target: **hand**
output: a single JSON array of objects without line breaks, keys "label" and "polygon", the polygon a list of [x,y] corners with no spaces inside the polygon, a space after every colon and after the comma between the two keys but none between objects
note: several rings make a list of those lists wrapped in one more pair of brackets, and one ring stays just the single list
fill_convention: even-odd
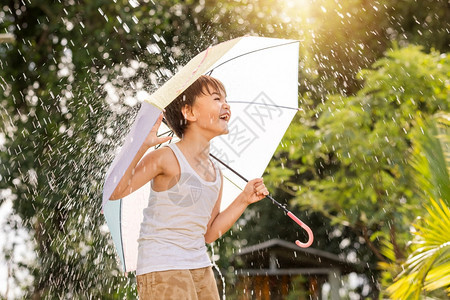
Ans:
[{"label": "hand", "polygon": [[246,199],[248,205],[249,204],[254,203],[261,200],[266,197],[269,193],[266,187],[263,182],[263,178],[258,178],[252,180],[248,182],[243,191],[243,193]]},{"label": "hand", "polygon": [[163,118],[163,114],[161,113],[150,132],[147,137],[144,143],[148,148],[164,143],[173,138],[171,137],[158,137],[157,134],[159,128],[161,124]]}]

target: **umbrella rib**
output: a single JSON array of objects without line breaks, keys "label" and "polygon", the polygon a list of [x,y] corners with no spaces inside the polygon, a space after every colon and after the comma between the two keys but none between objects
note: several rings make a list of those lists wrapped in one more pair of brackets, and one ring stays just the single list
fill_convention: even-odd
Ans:
[{"label": "umbrella rib", "polygon": [[157,135],[157,137],[165,136],[165,135],[169,134],[169,136],[174,132],[171,130],[169,130],[165,132]]},{"label": "umbrella rib", "polygon": [[223,175],[224,177],[225,178],[229,180],[235,187],[242,191],[242,188],[240,187],[235,183],[230,179],[232,178],[230,178],[225,175]]},{"label": "umbrella rib", "polygon": [[298,111],[302,110],[299,108],[291,107],[287,106],[283,106],[274,104],[262,103],[257,102],[243,101],[227,101],[228,103],[241,104],[250,104],[254,105],[269,106],[280,108],[289,109]]},{"label": "umbrella rib", "polygon": [[212,72],[219,67],[231,61],[241,57],[247,55],[257,52],[269,49],[283,46],[296,43],[300,43],[300,41],[293,41],[291,42],[285,43],[277,45],[266,47],[259,49],[258,49],[245,53],[239,55],[229,59],[230,60],[225,61],[206,73],[207,75],[211,76]]}]

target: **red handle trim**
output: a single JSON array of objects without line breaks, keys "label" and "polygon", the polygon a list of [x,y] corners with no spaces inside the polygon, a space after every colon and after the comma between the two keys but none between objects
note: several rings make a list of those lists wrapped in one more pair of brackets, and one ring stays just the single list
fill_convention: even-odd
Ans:
[{"label": "red handle trim", "polygon": [[308,236],[308,241],[305,243],[303,243],[298,240],[295,241],[296,245],[302,248],[305,248],[310,247],[314,240],[314,236],[312,231],[309,227],[293,214],[290,212],[288,212],[287,215],[293,220],[301,227],[307,232]]}]

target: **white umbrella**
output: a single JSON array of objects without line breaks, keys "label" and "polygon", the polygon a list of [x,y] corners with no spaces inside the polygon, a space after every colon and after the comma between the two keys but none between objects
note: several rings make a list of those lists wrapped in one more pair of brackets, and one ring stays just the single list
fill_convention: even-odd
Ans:
[{"label": "white umbrella", "polygon": [[[254,178],[261,177],[280,141],[298,109],[298,41],[291,40],[257,37],[241,37],[210,47],[196,56],[143,103],[123,146],[107,173],[103,193],[103,211],[124,270],[128,272],[136,269],[139,228],[143,218],[142,210],[146,207],[150,189],[150,183],[121,200],[109,201],[110,196],[153,126],[161,111],[201,75],[207,74],[219,79],[225,86],[227,93],[227,99],[231,106],[232,118],[229,124],[229,134],[218,137],[212,140],[211,152],[215,158],[223,162],[224,185],[221,210],[225,209],[236,197],[246,184],[246,178]],[[309,228],[283,206],[271,198],[274,203],[285,210],[291,218],[308,231],[309,242],[305,244],[296,241],[300,247],[307,247],[312,243],[313,235]],[[159,132],[166,130],[162,125]]]}]

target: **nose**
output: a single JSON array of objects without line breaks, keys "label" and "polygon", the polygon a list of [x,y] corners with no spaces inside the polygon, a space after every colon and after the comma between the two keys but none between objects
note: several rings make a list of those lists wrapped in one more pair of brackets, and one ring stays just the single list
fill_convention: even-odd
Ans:
[{"label": "nose", "polygon": [[223,108],[229,110],[231,109],[230,104],[229,106],[228,102],[225,101],[223,104]]}]

